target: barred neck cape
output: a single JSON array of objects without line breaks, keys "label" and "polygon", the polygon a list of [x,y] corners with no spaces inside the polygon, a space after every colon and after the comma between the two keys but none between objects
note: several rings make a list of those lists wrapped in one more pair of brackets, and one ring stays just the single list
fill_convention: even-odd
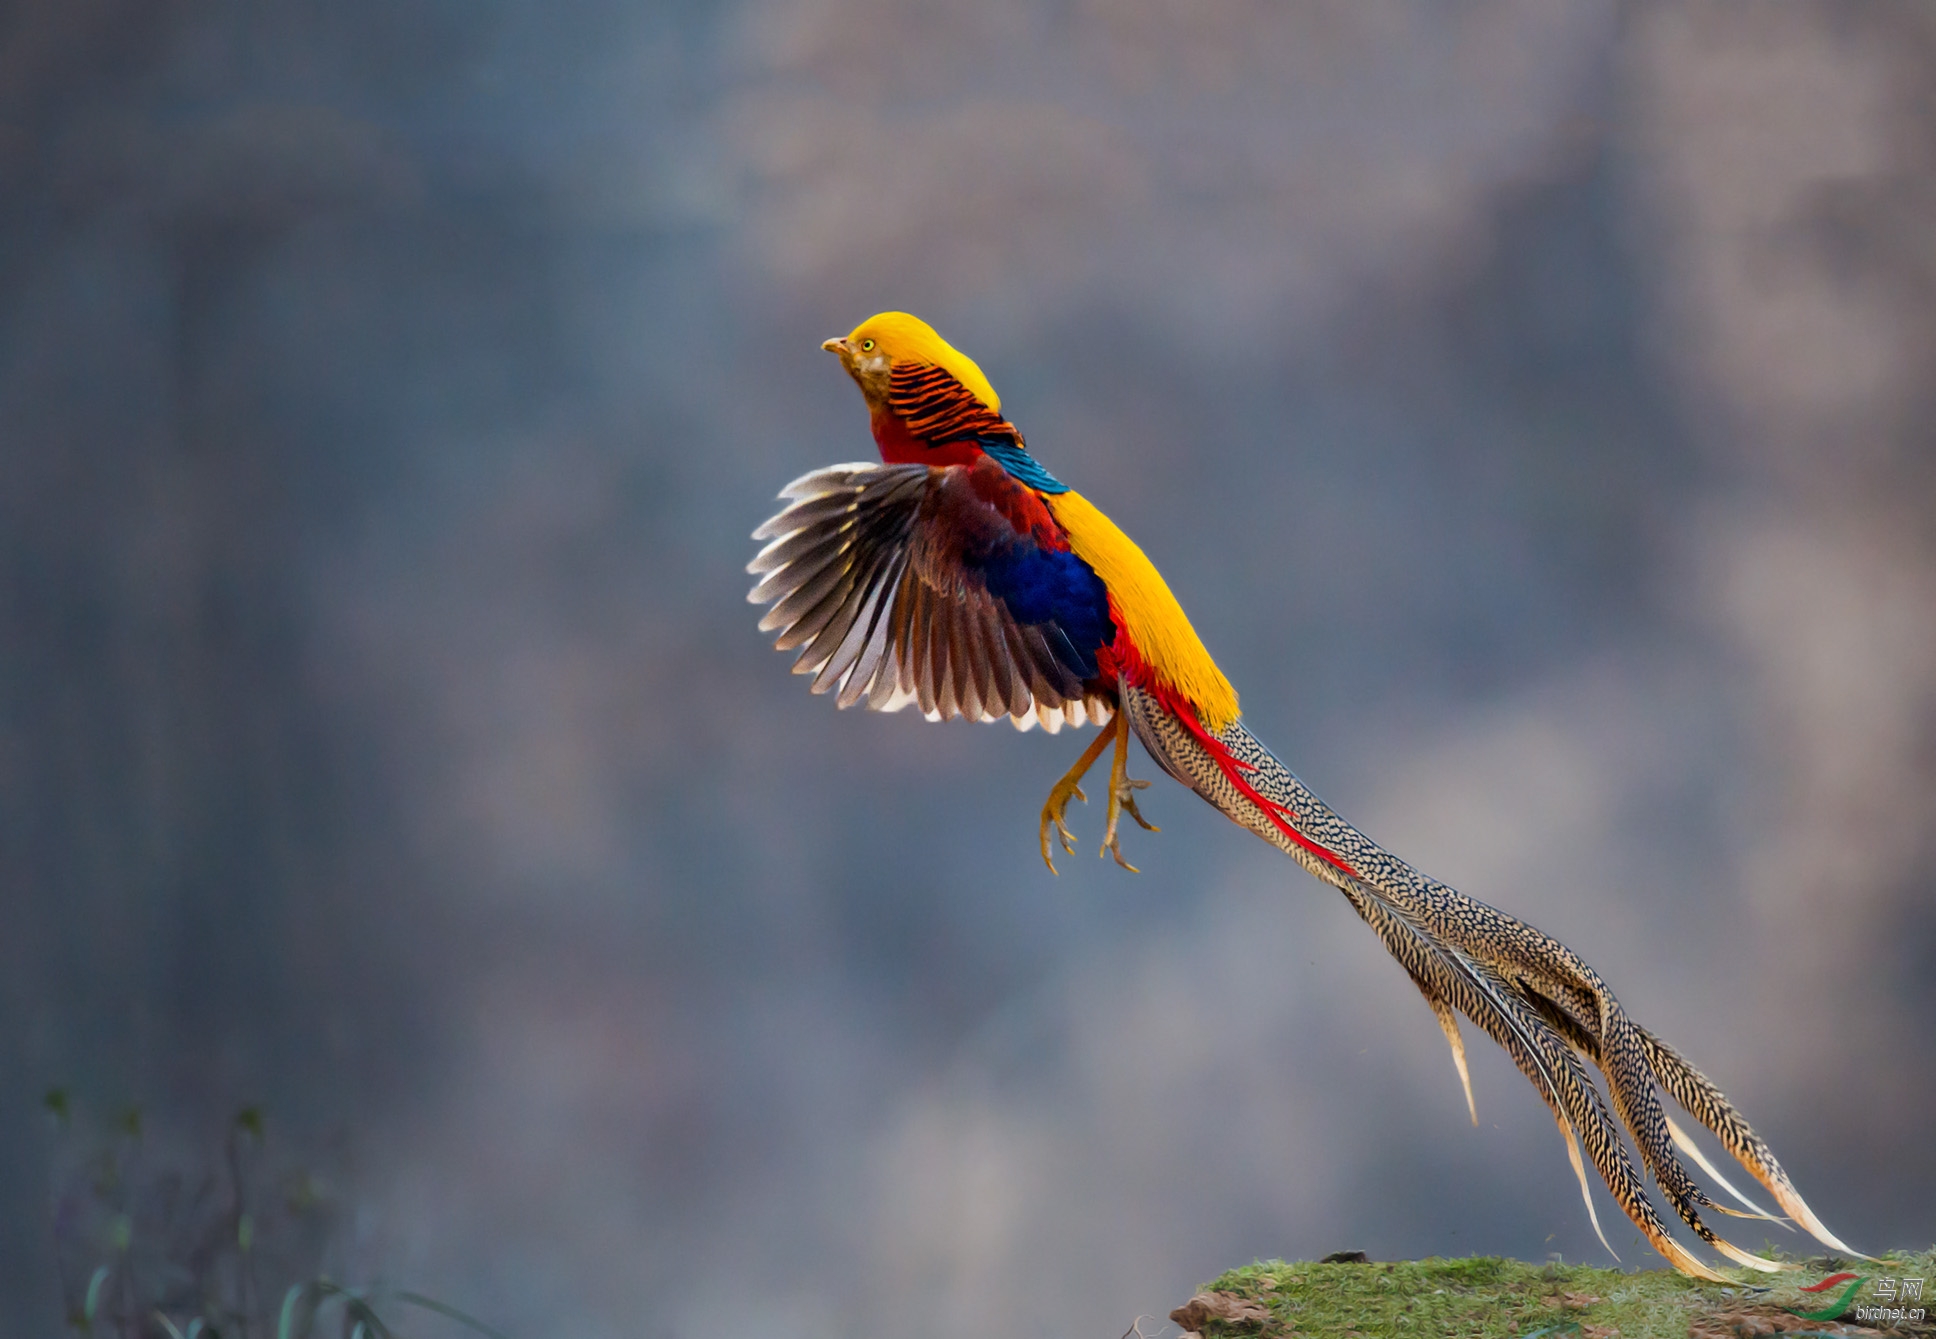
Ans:
[{"label": "barred neck cape", "polygon": [[935,364],[896,362],[890,372],[887,402],[874,418],[874,434],[884,462],[940,465],[971,464],[982,455],[991,456],[1013,477],[1042,495],[1068,492],[1068,488],[1029,453],[1020,431],[975,395],[948,370]]},{"label": "barred neck cape", "polygon": [[938,364],[896,361],[891,370],[889,405],[911,436],[935,446],[978,440],[1007,440],[1021,445],[1021,433],[994,408],[971,391],[953,372]]}]

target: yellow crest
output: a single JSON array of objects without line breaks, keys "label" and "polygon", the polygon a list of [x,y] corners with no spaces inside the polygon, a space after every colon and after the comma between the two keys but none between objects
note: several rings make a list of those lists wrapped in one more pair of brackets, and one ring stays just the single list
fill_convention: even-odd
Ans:
[{"label": "yellow crest", "polygon": [[1000,413],[999,397],[977,364],[946,341],[927,323],[907,313],[889,311],[870,317],[851,332],[848,339],[856,354],[863,357],[878,350],[892,362],[926,363],[940,367],[952,375],[989,409]]}]

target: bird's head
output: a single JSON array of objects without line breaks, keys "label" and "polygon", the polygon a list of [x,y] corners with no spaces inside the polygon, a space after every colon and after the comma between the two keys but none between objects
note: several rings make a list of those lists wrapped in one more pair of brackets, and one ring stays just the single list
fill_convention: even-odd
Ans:
[{"label": "bird's head", "polygon": [[898,364],[927,364],[944,368],[990,410],[999,413],[1000,399],[976,363],[953,347],[923,320],[903,312],[882,312],[865,320],[846,336],[827,340],[821,347],[838,355],[847,371],[858,384],[871,409],[883,408],[887,401],[892,370]]}]

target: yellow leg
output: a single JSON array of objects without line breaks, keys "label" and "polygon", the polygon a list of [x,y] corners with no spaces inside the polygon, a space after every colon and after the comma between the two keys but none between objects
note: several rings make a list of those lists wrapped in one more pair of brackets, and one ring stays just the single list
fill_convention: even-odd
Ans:
[{"label": "yellow leg", "polygon": [[1110,730],[1101,731],[1070,770],[1055,784],[1041,811],[1040,836],[1041,854],[1051,873],[1056,873],[1051,856],[1050,833],[1052,824],[1065,852],[1075,852],[1074,838],[1063,820],[1070,798],[1087,800],[1078,783],[1099,757],[1111,738]]},{"label": "yellow leg", "polygon": [[1121,815],[1125,810],[1145,831],[1160,831],[1142,816],[1136,804],[1135,791],[1149,787],[1152,782],[1127,777],[1127,759],[1129,732],[1127,713],[1118,708],[1112,723],[1115,746],[1111,772],[1111,784],[1107,813],[1105,835],[1101,854],[1112,854],[1119,865],[1132,872],[1140,872],[1126,860],[1120,850],[1118,828]]}]

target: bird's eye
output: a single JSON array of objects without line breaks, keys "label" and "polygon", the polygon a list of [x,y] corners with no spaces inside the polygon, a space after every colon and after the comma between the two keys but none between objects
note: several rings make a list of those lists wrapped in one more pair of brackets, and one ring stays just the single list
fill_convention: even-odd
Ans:
[{"label": "bird's eye", "polygon": [[862,340],[861,347],[862,351],[872,351],[875,347],[875,340],[871,339]]}]

